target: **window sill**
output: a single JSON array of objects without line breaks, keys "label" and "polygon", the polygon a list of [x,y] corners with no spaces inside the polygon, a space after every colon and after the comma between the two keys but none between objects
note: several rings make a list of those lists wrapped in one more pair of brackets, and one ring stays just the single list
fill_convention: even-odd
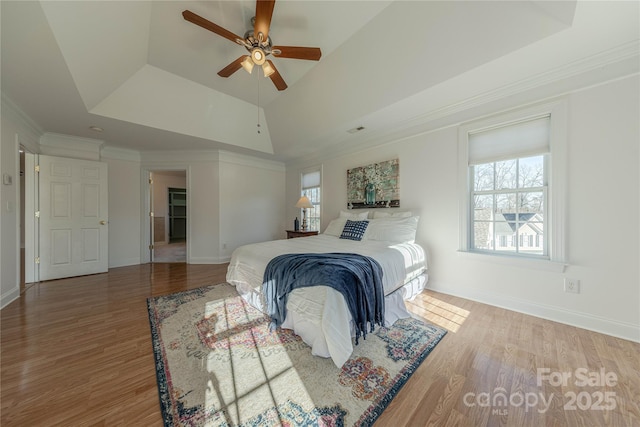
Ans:
[{"label": "window sill", "polygon": [[501,265],[505,265],[559,273],[563,273],[568,265],[567,263],[547,260],[543,259],[528,258],[504,255],[475,252],[460,250],[457,252],[462,257],[479,261],[485,261]]}]

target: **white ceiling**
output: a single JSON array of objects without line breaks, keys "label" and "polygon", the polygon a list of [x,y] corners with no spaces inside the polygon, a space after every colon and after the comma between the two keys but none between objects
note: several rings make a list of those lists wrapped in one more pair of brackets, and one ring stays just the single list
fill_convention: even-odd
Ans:
[{"label": "white ceiling", "polygon": [[[227,79],[215,74],[246,51],[237,44],[182,19],[181,11],[188,9],[240,36],[244,34],[254,13],[255,1],[1,1],[2,93],[45,131],[104,140],[104,146],[142,151],[222,149],[285,161],[351,144],[371,144],[380,135],[492,91],[552,73],[608,51],[638,45],[638,2],[512,1],[323,1],[277,0],[269,33],[275,45],[321,47],[322,55],[320,62],[277,58],[272,59],[289,88],[279,93],[269,79],[240,70]],[[362,124],[366,129],[356,135],[346,131]],[[105,129],[100,135],[89,130],[91,124]]]}]

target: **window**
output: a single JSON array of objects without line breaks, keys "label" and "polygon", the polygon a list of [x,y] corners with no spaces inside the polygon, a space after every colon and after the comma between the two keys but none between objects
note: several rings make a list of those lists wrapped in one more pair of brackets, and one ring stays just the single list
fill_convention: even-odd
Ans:
[{"label": "window", "polygon": [[[517,254],[547,256],[546,247],[533,248],[533,236],[537,234],[544,243],[546,197],[547,193],[545,162],[546,154],[527,157],[519,157],[514,159],[470,165],[472,180],[472,210],[471,214],[473,225],[473,243],[472,250],[493,251],[506,251]],[[505,246],[506,236],[518,236],[513,239],[514,245]]]},{"label": "window", "polygon": [[459,135],[459,158],[461,182],[468,183],[461,188],[461,251],[497,255],[508,255],[528,259],[534,258],[564,262],[565,258],[564,216],[565,166],[566,105],[561,101],[556,103],[544,105],[462,126]]},{"label": "window", "polygon": [[[306,195],[314,207],[310,209],[307,209],[307,215],[308,229],[320,231],[321,209],[321,168],[316,168],[303,172],[301,175],[301,196]],[[299,217],[302,223],[303,212],[301,208]]]}]

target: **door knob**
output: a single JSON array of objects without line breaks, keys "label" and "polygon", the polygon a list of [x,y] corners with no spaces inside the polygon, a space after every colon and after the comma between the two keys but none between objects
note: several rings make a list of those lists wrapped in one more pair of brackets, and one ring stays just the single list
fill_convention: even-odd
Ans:
[{"label": "door knob", "polygon": [[100,223],[100,225],[106,225],[107,222],[105,220],[101,220]]}]

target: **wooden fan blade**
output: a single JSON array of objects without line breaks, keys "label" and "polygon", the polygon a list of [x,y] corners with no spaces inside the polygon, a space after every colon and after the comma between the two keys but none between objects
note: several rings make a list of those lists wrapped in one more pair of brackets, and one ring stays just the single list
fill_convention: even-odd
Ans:
[{"label": "wooden fan blade", "polygon": [[237,39],[243,40],[243,38],[235,34],[192,12],[188,10],[184,10],[182,13],[184,19],[212,32],[230,40],[235,43]]},{"label": "wooden fan blade", "polygon": [[228,77],[240,69],[242,66],[241,64],[244,59],[248,57],[248,55],[243,55],[218,72],[217,74],[222,77]]},{"label": "wooden fan blade", "polygon": [[274,54],[277,58],[289,58],[296,59],[313,60],[318,61],[321,57],[321,52],[320,48],[305,47],[287,46],[274,46],[273,49],[277,49],[281,51],[278,55]]},{"label": "wooden fan blade", "polygon": [[278,90],[280,91],[284,90],[288,87],[275,66],[271,60],[267,60],[270,66],[274,69],[274,73],[269,76],[272,81]]},{"label": "wooden fan blade", "polygon": [[256,0],[256,10],[254,28],[254,37],[258,38],[258,34],[261,33],[263,34],[263,41],[266,41],[269,33],[270,25],[275,4],[275,0]]}]

